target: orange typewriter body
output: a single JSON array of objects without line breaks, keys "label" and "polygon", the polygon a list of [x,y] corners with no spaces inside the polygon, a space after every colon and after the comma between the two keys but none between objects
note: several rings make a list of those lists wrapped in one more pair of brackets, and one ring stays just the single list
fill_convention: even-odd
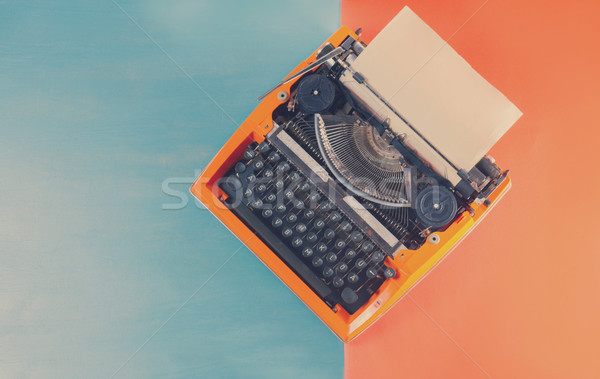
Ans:
[{"label": "orange typewriter body", "polygon": [[[222,204],[228,195],[216,184],[239,159],[248,145],[253,142],[259,143],[265,140],[267,134],[274,126],[272,115],[273,111],[284,102],[277,96],[282,90],[289,94],[291,88],[298,78],[284,84],[276,91],[267,95],[257,107],[239,127],[191,187],[191,192],[276,275],[344,342],[351,341],[387,311],[399,300],[458,244],[492,208],[510,187],[510,178],[506,176],[488,197],[486,202],[479,205],[474,202],[470,204],[471,209],[464,211],[456,217],[454,221],[442,231],[438,231],[431,235],[421,247],[415,250],[402,249],[393,258],[389,256],[385,258],[385,264],[394,268],[397,273],[394,278],[386,280],[365,304],[352,315],[339,306],[330,307],[285,263],[243,222],[229,209]],[[358,36],[347,27],[342,27],[325,42],[335,47],[339,46],[349,35],[358,41]],[[299,64],[289,75],[298,72],[316,60],[317,49],[309,58]]]}]

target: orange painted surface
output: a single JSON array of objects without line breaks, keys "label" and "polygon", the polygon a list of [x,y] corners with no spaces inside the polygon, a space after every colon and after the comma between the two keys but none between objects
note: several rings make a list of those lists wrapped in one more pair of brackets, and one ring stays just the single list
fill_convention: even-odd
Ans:
[{"label": "orange painted surface", "polygon": [[511,169],[512,188],[485,220],[428,276],[380,320],[346,347],[346,374],[348,378],[377,377],[436,378],[474,378],[490,376],[496,378],[585,378],[600,377],[600,244],[598,236],[600,229],[600,179],[600,132],[598,111],[600,103],[599,1],[489,1],[474,15],[485,1],[381,1],[376,4],[358,0],[342,0],[342,24],[354,29],[361,26],[367,42],[406,4],[445,39],[451,38],[450,43],[473,67],[520,108],[525,114],[491,152],[502,167]]}]

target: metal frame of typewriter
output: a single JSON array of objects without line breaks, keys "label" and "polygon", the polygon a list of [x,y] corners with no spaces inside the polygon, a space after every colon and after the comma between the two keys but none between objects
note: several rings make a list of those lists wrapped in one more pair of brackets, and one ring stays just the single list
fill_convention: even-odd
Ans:
[{"label": "metal frame of typewriter", "polygon": [[[382,284],[365,305],[352,314],[337,306],[329,306],[248,226],[224,204],[228,196],[219,185],[219,181],[241,157],[250,143],[262,143],[268,134],[276,132],[277,126],[273,119],[274,111],[289,100],[289,95],[294,91],[294,86],[302,76],[301,75],[280,85],[277,89],[266,96],[227,142],[192,186],[190,191],[270,269],[344,342],[352,340],[388,310],[452,250],[493,207],[510,187],[510,179],[506,171],[493,180],[488,180],[477,193],[464,197],[454,221],[440,230],[424,232],[422,243],[417,249],[409,249],[400,244],[394,253],[385,258],[386,265],[394,268],[397,275]],[[292,71],[288,78],[299,72],[317,60],[325,46],[331,48],[341,47],[344,54],[364,46],[357,34],[343,26],[318,49]],[[330,66],[339,58],[335,57],[328,61]],[[279,96],[283,93],[288,96]]]}]

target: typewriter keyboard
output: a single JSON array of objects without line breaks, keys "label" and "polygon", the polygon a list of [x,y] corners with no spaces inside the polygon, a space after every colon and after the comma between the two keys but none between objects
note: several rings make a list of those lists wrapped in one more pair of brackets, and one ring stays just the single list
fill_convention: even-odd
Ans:
[{"label": "typewriter keyboard", "polygon": [[221,180],[220,186],[228,196],[224,203],[332,309],[338,304],[351,314],[364,305],[385,280],[396,276],[395,270],[385,264],[386,254],[379,249],[375,241],[338,207],[279,151],[267,142],[249,145],[242,157]]}]

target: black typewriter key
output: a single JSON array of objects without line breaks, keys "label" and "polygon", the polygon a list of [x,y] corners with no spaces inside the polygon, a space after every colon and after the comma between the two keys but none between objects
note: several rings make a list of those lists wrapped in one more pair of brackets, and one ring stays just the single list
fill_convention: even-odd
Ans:
[{"label": "black typewriter key", "polygon": [[362,246],[361,248],[363,252],[367,253],[371,252],[374,248],[374,246],[370,241],[366,241]]},{"label": "black typewriter key", "polygon": [[329,252],[325,257],[326,261],[330,263],[335,263],[337,260],[337,255],[335,253],[331,252]]},{"label": "black typewriter key", "polygon": [[262,212],[262,216],[265,218],[270,218],[273,214],[273,213],[272,209],[264,209]]},{"label": "black typewriter key", "polygon": [[343,249],[346,245],[345,241],[341,239],[337,239],[334,244],[335,248],[339,250]]},{"label": "black typewriter key", "polygon": [[272,178],[274,174],[272,170],[268,168],[262,172],[262,176],[269,179],[270,178]]},{"label": "black typewriter key", "polygon": [[299,237],[295,237],[292,241],[292,246],[296,248],[300,247],[303,243],[303,240]]},{"label": "black typewriter key", "polygon": [[307,229],[306,225],[303,223],[298,223],[295,228],[298,233],[305,233]]},{"label": "black typewriter key", "polygon": [[293,204],[295,209],[303,209],[304,207],[304,202],[302,200],[296,199]]},{"label": "black typewriter key", "polygon": [[243,173],[246,169],[246,166],[241,162],[237,162],[235,166],[235,172],[239,174]]},{"label": "black typewriter key", "polygon": [[377,270],[373,267],[369,267],[366,271],[366,275],[369,279],[373,278],[377,276]]},{"label": "black typewriter key", "polygon": [[363,234],[357,231],[356,231],[351,234],[351,240],[356,243],[360,242],[363,238],[364,237]]},{"label": "black typewriter key", "polygon": [[308,242],[312,243],[316,242],[318,238],[316,234],[311,232],[312,233],[308,233],[306,237]]},{"label": "black typewriter key", "polygon": [[355,258],[357,254],[355,250],[351,249],[350,249],[346,251],[345,256],[346,258],[351,259]]},{"label": "black typewriter key", "polygon": [[365,260],[361,258],[362,259],[358,259],[355,263],[355,268],[358,268],[356,269],[360,270],[366,267],[367,265]]},{"label": "black typewriter key", "polygon": [[309,195],[309,200],[314,203],[315,202],[317,202],[321,197],[322,196],[318,193],[316,192]]},{"label": "black typewriter key", "polygon": [[297,221],[297,215],[293,213],[291,213],[286,216],[286,219],[288,222],[293,224],[294,223]]},{"label": "black typewriter key", "polygon": [[287,227],[282,230],[282,235],[286,238],[288,238],[292,236],[293,234],[293,230],[291,228]]},{"label": "black typewriter key", "polygon": [[262,160],[258,159],[252,163],[252,167],[256,170],[261,170],[264,166],[264,162]]},{"label": "black typewriter key", "polygon": [[290,167],[289,163],[285,162],[280,162],[282,163],[279,163],[276,169],[276,173],[277,172],[281,174],[287,172],[290,168]]},{"label": "black typewriter key", "polygon": [[340,225],[340,229],[344,232],[349,233],[351,230],[352,232],[352,224],[348,221],[343,221]]},{"label": "black typewriter key", "polygon": [[302,251],[302,256],[306,258],[308,258],[312,256],[313,254],[313,250],[309,247],[305,247]]},{"label": "black typewriter key", "polygon": [[315,267],[319,267],[323,265],[323,259],[320,257],[319,256],[315,256],[312,260],[312,265]]},{"label": "black typewriter key", "polygon": [[244,157],[246,160],[250,160],[256,156],[256,154],[253,149],[248,148],[244,153]]},{"label": "black typewriter key", "polygon": [[280,179],[276,181],[275,184],[276,189],[283,189],[285,185],[283,181],[283,180]]},{"label": "black typewriter key", "polygon": [[315,247],[316,251],[322,254],[326,252],[327,250],[327,245],[321,242],[322,243],[318,243]]},{"label": "black typewriter key", "polygon": [[323,269],[322,273],[324,278],[329,278],[334,275],[335,272],[334,271],[331,267],[327,266],[326,265]]},{"label": "black typewriter key", "polygon": [[372,262],[378,263],[382,262],[385,258],[385,256],[382,252],[378,251],[376,251],[372,254],[371,259],[374,261]]},{"label": "black typewriter key", "polygon": [[305,210],[304,214],[303,214],[306,219],[312,219],[314,217],[315,213],[313,210],[309,209]]},{"label": "black typewriter key", "polygon": [[315,220],[314,225],[315,229],[320,230],[324,228],[325,226],[325,222],[321,219],[320,218]]},{"label": "black typewriter key", "polygon": [[305,181],[298,187],[300,191],[305,192],[307,192],[311,187],[309,183]]},{"label": "black typewriter key", "polygon": [[358,295],[350,288],[347,287],[342,290],[341,296],[345,303],[352,304],[354,303],[359,299]]},{"label": "black typewriter key", "polygon": [[286,189],[288,190],[284,191],[284,197],[290,200],[294,197],[294,192],[290,189]]},{"label": "black typewriter key", "polygon": [[341,262],[337,267],[337,271],[341,274],[343,274],[347,272],[349,268],[348,266],[345,262]]},{"label": "black typewriter key", "polygon": [[246,188],[244,191],[244,197],[249,198],[253,196],[253,190],[250,188]]},{"label": "black typewriter key", "polygon": [[[332,210],[333,209],[333,205],[330,202],[326,201],[322,203],[321,203],[320,207],[321,211],[326,212],[328,212]],[[341,216],[340,217],[341,219]]]},{"label": "black typewriter key", "polygon": [[256,179],[256,175],[255,175],[251,173],[247,176],[246,177],[247,181],[250,183],[254,182]]},{"label": "black typewriter key", "polygon": [[259,144],[257,149],[261,154],[265,154],[269,152],[270,151],[270,147],[267,142],[263,142]]},{"label": "black typewriter key", "polygon": [[343,286],[344,285],[344,281],[341,277],[337,276],[335,276],[332,281],[334,287],[339,288]]},{"label": "black typewriter key", "polygon": [[287,210],[287,206],[286,208],[285,204],[277,204],[275,208],[275,209],[278,213],[282,213],[286,211]]},{"label": "black typewriter key", "polygon": [[358,282],[359,278],[358,274],[354,273],[355,272],[350,272],[347,277],[347,279],[350,283],[354,283]]},{"label": "black typewriter key", "polygon": [[251,207],[260,209],[261,208],[264,206],[263,202],[261,199],[257,199],[253,201],[252,200],[251,205],[250,203]]},{"label": "black typewriter key", "polygon": [[334,238],[335,236],[335,232],[331,229],[327,228],[324,233],[324,237],[326,240],[330,240]]},{"label": "black typewriter key", "polygon": [[394,269],[390,267],[386,267],[383,272],[385,277],[388,279],[393,278],[396,274],[395,270]]},{"label": "black typewriter key", "polygon": [[271,163],[275,163],[281,160],[281,158],[280,154],[274,151],[269,154],[268,159]]},{"label": "black typewriter key", "polygon": [[262,184],[257,185],[255,189],[258,194],[261,194],[265,192],[267,188],[266,185],[261,183]]},{"label": "black typewriter key", "polygon": [[330,214],[330,220],[334,222],[339,222],[342,218],[341,214],[339,212],[335,211]]},{"label": "black typewriter key", "polygon": [[293,182],[299,181],[301,177],[300,175],[296,170],[289,175],[289,179]]},{"label": "black typewriter key", "polygon": [[276,195],[273,193],[269,193],[265,198],[266,201],[270,203],[271,203],[275,202],[276,198]]},{"label": "black typewriter key", "polygon": [[281,218],[277,217],[273,218],[273,219],[271,223],[273,227],[277,228],[281,226],[283,224],[283,220]]}]

